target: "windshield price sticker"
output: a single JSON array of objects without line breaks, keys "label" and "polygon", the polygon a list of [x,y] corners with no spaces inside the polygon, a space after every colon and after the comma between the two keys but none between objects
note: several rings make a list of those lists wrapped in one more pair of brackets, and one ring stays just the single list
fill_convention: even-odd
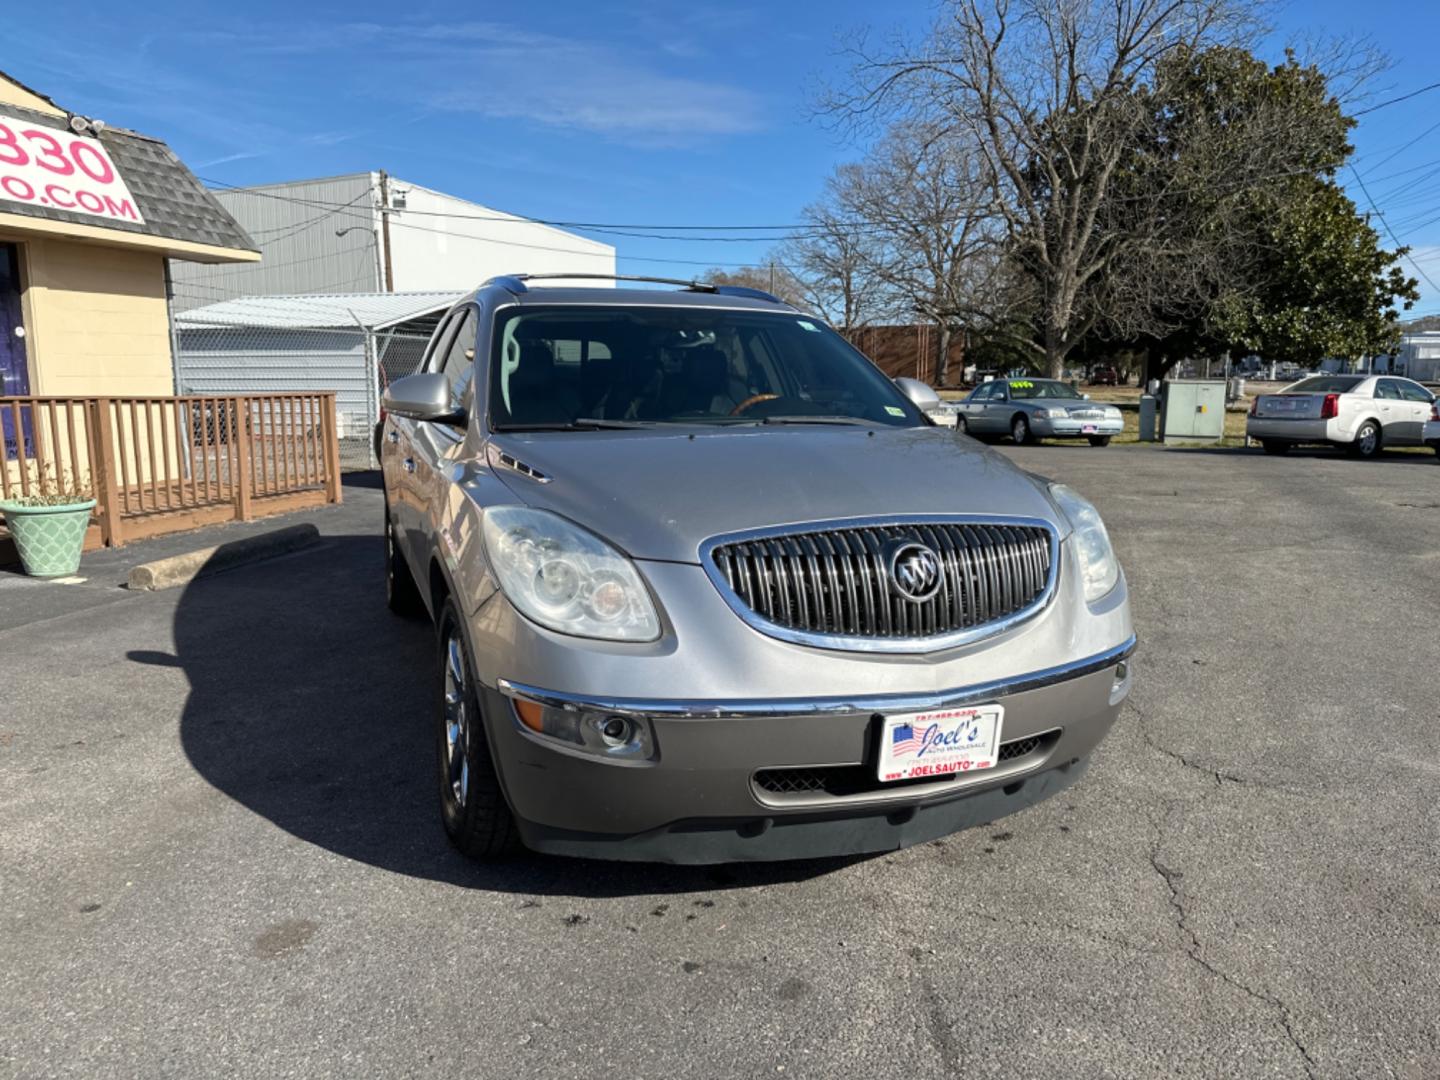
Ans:
[{"label": "windshield price sticker", "polygon": [[1004,709],[999,704],[888,717],[884,724],[879,758],[878,777],[881,781],[895,781],[927,777],[940,777],[992,768],[997,764]]},{"label": "windshield price sticker", "polygon": [[0,115],[0,201],[62,210],[136,225],[145,223],[132,196],[101,141]]}]

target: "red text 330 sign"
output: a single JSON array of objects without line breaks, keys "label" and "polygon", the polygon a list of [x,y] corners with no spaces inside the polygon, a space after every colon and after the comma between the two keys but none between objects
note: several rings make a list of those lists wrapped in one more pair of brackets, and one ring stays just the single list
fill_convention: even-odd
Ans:
[{"label": "red text 330 sign", "polygon": [[0,200],[62,210],[141,225],[144,221],[127,187],[100,141],[0,115]]}]

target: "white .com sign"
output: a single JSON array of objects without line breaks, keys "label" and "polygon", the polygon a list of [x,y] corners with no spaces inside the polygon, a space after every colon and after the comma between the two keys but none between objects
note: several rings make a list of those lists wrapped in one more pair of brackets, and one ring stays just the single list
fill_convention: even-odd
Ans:
[{"label": "white .com sign", "polygon": [[124,181],[99,140],[0,115],[0,201],[57,209],[141,225],[144,221]]}]

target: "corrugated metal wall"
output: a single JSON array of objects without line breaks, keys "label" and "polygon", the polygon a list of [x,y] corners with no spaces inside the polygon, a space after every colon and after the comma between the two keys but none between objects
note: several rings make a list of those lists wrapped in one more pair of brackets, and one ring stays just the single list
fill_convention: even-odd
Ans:
[{"label": "corrugated metal wall", "polygon": [[417,370],[429,338],[425,319],[400,330],[382,330],[367,334],[359,330],[283,329],[261,327],[187,328],[182,325],[177,330],[177,391],[181,394],[254,394],[325,391],[335,392],[339,425],[341,464],[348,469],[374,468],[373,438],[382,387]]},{"label": "corrugated metal wall", "polygon": [[298,182],[242,191],[214,191],[216,197],[265,252],[261,263],[217,266],[175,260],[171,263],[175,294],[173,309],[177,314],[236,296],[383,291],[378,262],[376,236],[378,192],[376,174],[364,173],[320,180]]},{"label": "corrugated metal wall", "polygon": [[178,330],[177,390],[182,394],[255,394],[308,391],[335,391],[343,465],[354,468],[368,468],[370,432],[374,398],[367,373],[365,335],[358,330],[353,332],[257,330],[253,328],[191,329]]}]

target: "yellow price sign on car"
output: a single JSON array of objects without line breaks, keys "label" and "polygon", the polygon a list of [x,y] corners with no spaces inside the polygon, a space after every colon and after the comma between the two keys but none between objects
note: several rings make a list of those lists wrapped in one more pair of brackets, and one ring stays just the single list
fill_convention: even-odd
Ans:
[{"label": "yellow price sign on car", "polygon": [[1030,381],[1011,381],[1010,384],[1011,388],[1027,389],[1033,388],[1034,383]]}]

